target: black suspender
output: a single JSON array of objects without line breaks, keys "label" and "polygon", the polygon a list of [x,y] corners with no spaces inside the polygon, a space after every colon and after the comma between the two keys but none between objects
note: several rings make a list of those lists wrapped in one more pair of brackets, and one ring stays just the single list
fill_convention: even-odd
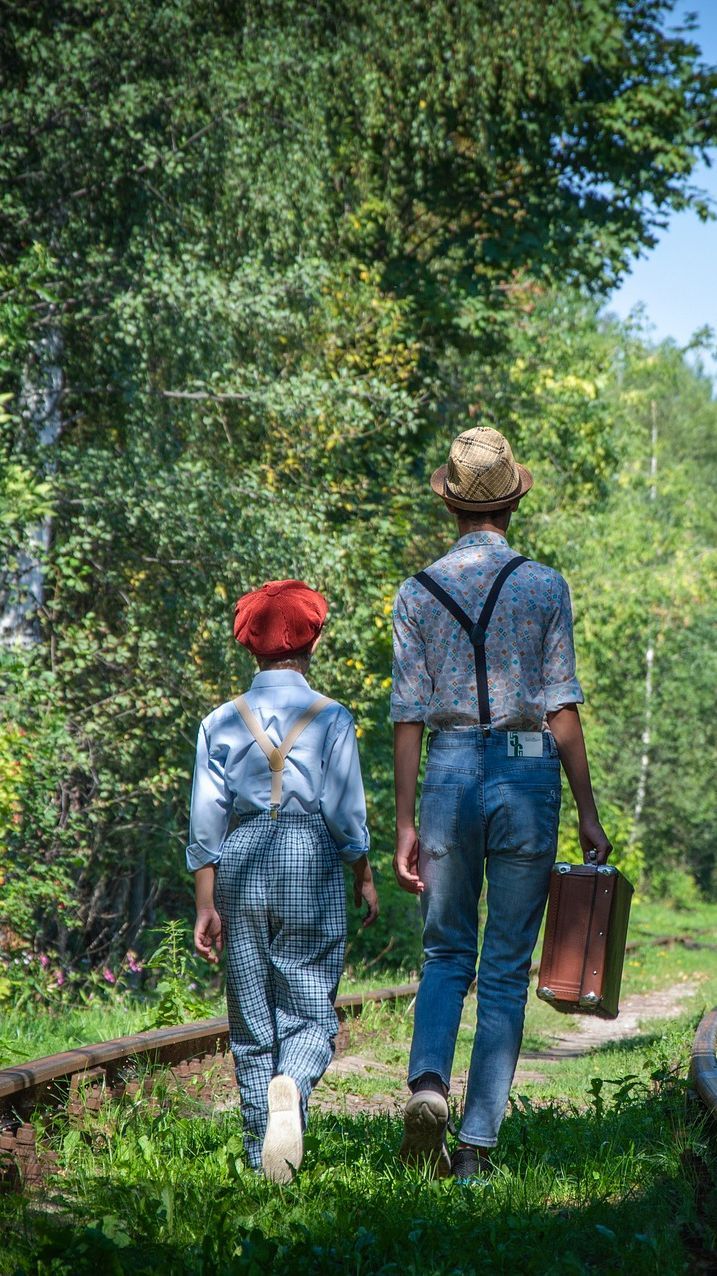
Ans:
[{"label": "black suspender", "polygon": [[466,631],[474,649],[479,718],[481,728],[490,728],[491,720],[489,701],[485,647],[486,631],[502,587],[506,580],[520,565],[529,560],[524,556],[515,556],[502,567],[494,580],[477,621],[473,621],[458,603],[427,573],[422,570],[413,577],[446,608]]}]

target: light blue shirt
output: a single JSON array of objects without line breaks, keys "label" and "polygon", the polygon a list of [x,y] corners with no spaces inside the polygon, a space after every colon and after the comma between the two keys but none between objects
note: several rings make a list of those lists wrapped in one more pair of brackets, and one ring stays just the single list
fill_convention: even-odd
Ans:
[{"label": "light blue shirt", "polygon": [[[199,727],[192,793],[189,841],[185,854],[189,871],[219,862],[233,811],[239,816],[270,809],[271,772],[266,757],[244,723],[232,700],[209,713]],[[365,800],[353,718],[345,707],[334,701],[319,712],[291,748],[283,773],[281,811],[288,813],[321,813],[343,861],[353,862],[369,851]],[[248,705],[274,744],[279,745],[297,718],[318,695],[297,671],[283,669],[258,672],[246,696]]]}]

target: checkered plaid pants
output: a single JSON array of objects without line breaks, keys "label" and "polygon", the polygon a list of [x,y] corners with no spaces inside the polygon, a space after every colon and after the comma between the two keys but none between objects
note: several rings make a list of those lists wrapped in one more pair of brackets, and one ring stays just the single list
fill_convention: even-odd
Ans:
[{"label": "checkered plaid pants", "polygon": [[346,932],[345,894],[342,865],[337,849],[320,814],[280,814],[276,820],[262,812],[244,819],[224,844],[215,887],[216,906],[221,916],[227,956],[227,993],[230,1040],[241,1097],[245,1145],[249,1164],[258,1169],[267,1120],[267,1087],[273,1075],[280,1073],[293,1077],[301,1095],[304,1123],[309,1095],[331,1061],[338,1021],[333,1004],[343,967]]}]

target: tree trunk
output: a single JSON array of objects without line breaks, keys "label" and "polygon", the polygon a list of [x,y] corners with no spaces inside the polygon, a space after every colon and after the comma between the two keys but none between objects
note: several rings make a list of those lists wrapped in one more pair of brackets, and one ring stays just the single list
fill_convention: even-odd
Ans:
[{"label": "tree trunk", "polygon": [[[655,634],[649,629],[645,659],[645,684],[644,721],[642,737],[642,751],[632,824],[629,840],[630,844],[634,843],[637,837],[645,800],[650,759],[653,683],[654,648]],[[651,400],[651,413],[650,501],[655,503],[657,495],[657,449],[658,435],[656,402]]]},{"label": "tree trunk", "polygon": [[[61,334],[56,328],[52,328],[36,343],[32,364],[25,369],[20,401],[22,416],[29,426],[39,447],[42,471],[46,474],[52,473],[56,467],[55,448],[61,433],[62,423],[60,405],[63,383],[62,360],[63,344]],[[18,555],[20,565],[16,585],[11,594],[0,601],[0,643],[30,647],[39,640],[38,612],[45,600],[44,560],[50,543],[52,524],[49,517],[31,531],[30,540],[37,550],[23,551]]]}]

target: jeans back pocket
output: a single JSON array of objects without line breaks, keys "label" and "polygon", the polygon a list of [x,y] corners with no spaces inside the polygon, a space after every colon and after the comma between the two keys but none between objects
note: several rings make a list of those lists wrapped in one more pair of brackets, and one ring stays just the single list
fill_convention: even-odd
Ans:
[{"label": "jeans back pocket", "polygon": [[419,822],[419,843],[421,852],[436,858],[443,856],[457,845],[459,840],[459,814],[464,785],[451,783],[439,784],[428,782],[422,786]]},{"label": "jeans back pocket", "polygon": [[561,801],[561,790],[559,780],[549,783],[512,783],[499,785],[502,801],[508,848],[529,854],[543,854],[555,849],[557,845],[558,825]]}]

